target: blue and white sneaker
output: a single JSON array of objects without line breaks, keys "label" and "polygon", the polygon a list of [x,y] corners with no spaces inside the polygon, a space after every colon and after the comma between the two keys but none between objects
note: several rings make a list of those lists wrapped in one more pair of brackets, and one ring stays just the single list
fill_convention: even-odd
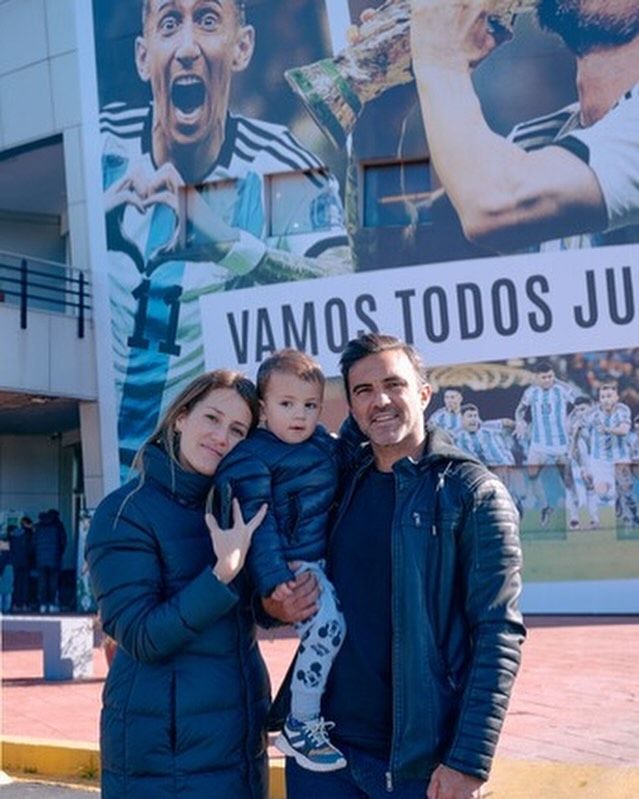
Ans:
[{"label": "blue and white sneaker", "polygon": [[327,732],[335,724],[325,721],[321,716],[308,721],[298,721],[289,715],[282,731],[275,741],[275,745],[282,753],[295,759],[298,765],[308,770],[316,772],[326,772],[340,769],[346,767],[346,760],[341,751],[331,744]]}]

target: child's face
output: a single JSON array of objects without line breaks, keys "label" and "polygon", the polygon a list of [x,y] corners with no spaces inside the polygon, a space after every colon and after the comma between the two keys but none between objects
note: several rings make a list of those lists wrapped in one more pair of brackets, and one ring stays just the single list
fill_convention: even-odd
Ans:
[{"label": "child's face", "polygon": [[319,383],[305,381],[292,374],[275,371],[269,377],[264,398],[261,402],[262,418],[268,430],[286,443],[295,444],[305,442],[314,432],[320,415],[322,403],[322,388]]}]

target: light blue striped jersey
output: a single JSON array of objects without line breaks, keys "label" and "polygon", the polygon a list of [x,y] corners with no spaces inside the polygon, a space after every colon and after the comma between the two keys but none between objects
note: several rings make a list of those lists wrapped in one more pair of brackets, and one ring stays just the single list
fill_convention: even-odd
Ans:
[{"label": "light blue striped jersey", "polygon": [[508,435],[505,430],[502,423],[498,420],[491,420],[483,423],[475,433],[464,429],[458,430],[454,435],[454,439],[457,446],[477,458],[485,464],[491,466],[501,466],[514,465],[515,461]]},{"label": "light blue striped jersey", "polygon": [[[226,262],[170,260],[153,269],[148,262],[172,238],[176,223],[175,213],[165,204],[154,204],[144,214],[128,204],[118,218],[108,215],[106,230],[110,231],[108,261],[111,289],[112,330],[118,404],[118,434],[122,463],[126,463],[155,427],[163,411],[181,388],[205,369],[199,299],[203,294],[233,287],[241,279],[244,286],[260,284],[259,272],[244,274],[256,265],[245,266],[240,257]],[[209,206],[212,220],[220,219],[234,231],[244,231],[260,259],[265,247],[314,259],[328,251],[348,253],[347,240],[338,183],[322,163],[283,126],[229,114],[221,152],[200,186],[188,188]],[[99,119],[103,143],[103,183],[105,191],[134,168],[146,175],[156,172],[150,148],[151,109],[132,109],[119,102],[104,108]],[[272,272],[262,281],[273,282],[295,279],[295,272],[282,268],[280,274]],[[318,260],[318,274],[328,274],[334,265],[328,258]],[[187,242],[197,241],[198,232],[187,227]],[[340,271],[352,270],[349,260]],[[292,192],[285,182],[294,178]]]},{"label": "light blue striped jersey", "polygon": [[577,391],[561,381],[556,381],[550,389],[544,389],[536,385],[532,385],[526,388],[518,406],[530,408],[531,420],[531,445],[539,447],[568,447],[567,417],[568,406],[577,397]]},{"label": "light blue striped jersey", "polygon": [[572,410],[568,416],[567,423],[567,428],[569,440],[568,451],[568,455],[570,459],[580,466],[585,466],[587,462],[589,442],[588,417],[589,410],[582,414]]},{"label": "light blue striped jersey", "polygon": [[453,434],[457,431],[461,429],[461,413],[448,411],[444,406],[431,414],[429,418],[430,423]]},{"label": "light blue striped jersey", "polygon": [[616,428],[620,425],[631,423],[631,410],[626,404],[619,402],[608,412],[599,405],[595,406],[588,415],[589,449],[591,458],[602,461],[613,462],[625,462],[630,461],[629,434],[618,434],[607,432],[603,432],[602,428]]}]

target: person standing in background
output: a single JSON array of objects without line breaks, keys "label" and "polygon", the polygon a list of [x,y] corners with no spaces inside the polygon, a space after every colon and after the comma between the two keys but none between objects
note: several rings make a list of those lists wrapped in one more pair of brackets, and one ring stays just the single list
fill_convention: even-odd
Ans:
[{"label": "person standing in background", "polygon": [[35,527],[34,541],[35,563],[38,575],[38,605],[40,613],[55,612],[59,611],[58,598],[59,583],[62,558],[66,545],[66,531],[60,519],[58,511],[53,509],[39,513],[39,520]]},{"label": "person standing in background", "polygon": [[[14,583],[14,575],[11,556],[10,545],[8,541],[2,540],[0,543],[0,612],[4,614],[10,611],[12,606],[12,598]],[[16,526],[10,524],[7,531],[10,536],[12,531]]]},{"label": "person standing in background", "polygon": [[8,533],[14,574],[13,611],[18,612],[29,611],[29,586],[30,570],[33,551],[33,526],[31,518],[25,515],[20,520],[20,526],[10,526]]}]

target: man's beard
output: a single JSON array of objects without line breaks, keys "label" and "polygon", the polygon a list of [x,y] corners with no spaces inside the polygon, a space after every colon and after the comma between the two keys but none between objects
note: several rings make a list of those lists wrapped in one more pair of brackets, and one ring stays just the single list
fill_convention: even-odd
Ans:
[{"label": "man's beard", "polygon": [[621,46],[633,40],[639,33],[639,7],[626,11],[611,11],[605,0],[601,0],[601,10],[584,11],[585,0],[540,0],[537,11],[541,27],[559,34],[569,49],[579,57],[598,49]]}]

